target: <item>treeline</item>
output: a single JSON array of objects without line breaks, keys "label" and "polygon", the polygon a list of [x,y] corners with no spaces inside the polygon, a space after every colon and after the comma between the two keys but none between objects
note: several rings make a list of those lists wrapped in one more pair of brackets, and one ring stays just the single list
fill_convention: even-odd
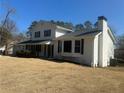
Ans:
[{"label": "treeline", "polygon": [[89,21],[85,21],[84,23],[77,24],[75,25],[71,22],[57,21],[52,20],[48,21],[40,20],[42,21],[33,21],[29,28],[30,29],[39,22],[43,23],[41,22],[47,22],[58,25],[59,26],[61,26],[65,28],[71,29],[75,31],[79,31],[90,30],[93,28],[96,28],[98,23],[96,22],[95,24],[91,24],[93,23]]},{"label": "treeline", "polygon": [[117,37],[117,45],[115,51],[115,58],[122,59],[123,59],[124,62],[124,34],[123,34]]}]

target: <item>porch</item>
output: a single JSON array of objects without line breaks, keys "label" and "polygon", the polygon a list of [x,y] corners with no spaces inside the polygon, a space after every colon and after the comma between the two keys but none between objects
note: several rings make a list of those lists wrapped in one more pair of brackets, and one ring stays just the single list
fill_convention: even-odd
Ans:
[{"label": "porch", "polygon": [[34,56],[39,57],[47,57],[52,58],[54,55],[53,56],[54,52],[53,54],[54,50],[54,46],[53,43],[49,40],[36,40],[38,41],[34,40],[36,41],[28,40],[30,41],[27,41],[19,43],[20,44],[18,45],[23,47],[19,50],[27,50],[31,52]]},{"label": "porch", "polygon": [[28,50],[32,52],[30,53],[32,53],[37,57],[47,57],[52,58],[54,53],[53,54],[54,49],[54,45],[49,44],[51,45],[47,45],[43,44],[45,45],[37,44],[35,45],[25,45],[25,50]]}]

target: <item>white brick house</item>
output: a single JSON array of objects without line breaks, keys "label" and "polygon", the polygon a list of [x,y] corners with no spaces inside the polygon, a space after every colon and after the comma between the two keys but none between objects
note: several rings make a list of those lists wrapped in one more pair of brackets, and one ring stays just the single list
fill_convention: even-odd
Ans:
[{"label": "white brick house", "polygon": [[94,28],[89,31],[84,31],[78,32],[80,31],[74,32],[72,30],[68,29],[49,23],[40,23],[34,26],[32,30],[30,31],[31,35],[31,36],[30,40],[22,42],[16,45],[14,51],[19,50],[29,50],[33,51],[39,56],[51,57],[56,58],[68,60],[82,64],[85,64],[91,66],[95,66],[104,67],[108,66],[111,58],[114,58],[114,52],[115,44],[116,40],[112,32],[107,23],[107,19],[103,16],[99,16],[101,17],[98,17],[98,24],[97,28]]}]

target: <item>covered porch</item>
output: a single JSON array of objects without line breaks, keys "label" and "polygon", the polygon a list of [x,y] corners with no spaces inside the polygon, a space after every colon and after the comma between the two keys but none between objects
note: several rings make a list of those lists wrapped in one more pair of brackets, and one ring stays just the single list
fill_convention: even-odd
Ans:
[{"label": "covered porch", "polygon": [[27,50],[31,51],[31,54],[32,52],[35,56],[40,57],[40,56],[43,57],[53,57],[53,45],[47,45],[43,44],[45,45],[37,44],[35,45],[25,45],[25,50]]},{"label": "covered porch", "polygon": [[25,43],[25,42],[20,43],[20,45],[23,45],[23,50],[29,50],[34,56],[39,57],[45,57],[52,58],[54,55],[53,56],[54,52],[53,54],[54,50],[54,46],[51,41],[36,41],[38,42],[34,41],[36,42],[32,41],[33,42],[30,41],[28,42]]}]

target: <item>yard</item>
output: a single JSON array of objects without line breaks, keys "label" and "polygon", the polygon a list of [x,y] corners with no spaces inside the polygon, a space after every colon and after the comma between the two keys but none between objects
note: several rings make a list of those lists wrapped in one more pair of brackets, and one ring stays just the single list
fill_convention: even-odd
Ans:
[{"label": "yard", "polygon": [[82,66],[79,65],[66,62],[57,62],[34,58],[19,58],[13,57],[3,56],[1,57],[0,58],[0,93],[124,93],[124,67],[119,67],[99,68],[94,68]]}]

